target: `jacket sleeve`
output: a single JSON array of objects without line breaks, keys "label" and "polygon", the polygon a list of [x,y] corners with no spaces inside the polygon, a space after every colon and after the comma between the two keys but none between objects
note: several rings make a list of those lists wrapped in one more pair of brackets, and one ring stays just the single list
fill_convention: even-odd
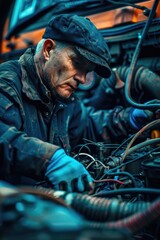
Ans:
[{"label": "jacket sleeve", "polygon": [[89,98],[84,100],[86,101],[84,102],[86,106],[92,106],[96,109],[110,109],[117,105],[117,99],[116,94],[117,96],[117,91],[115,91],[116,80],[114,72],[112,72],[112,74],[109,79],[104,78],[102,79],[101,80],[98,86],[95,90],[93,95]]},{"label": "jacket sleeve", "polygon": [[11,172],[18,175],[22,175],[30,177],[37,179],[41,179],[44,173],[44,169],[47,167],[47,163],[57,148],[59,148],[58,146],[47,143],[33,137],[28,137],[21,129],[22,122],[20,113],[18,108],[14,102],[4,93],[0,92],[0,144],[1,166],[1,175],[6,176],[10,174]]},{"label": "jacket sleeve", "polygon": [[[114,143],[118,141],[118,139],[122,139],[122,137],[127,137],[130,131],[132,134],[132,129],[129,122],[129,116],[130,108],[124,108],[121,106],[116,106],[115,108],[108,110],[95,110],[95,108],[91,107],[87,107],[81,102],[79,102],[75,107],[74,113],[71,120],[70,136],[71,140],[71,146],[75,145],[75,143],[83,142],[83,138],[85,138],[94,142],[98,142]],[[74,121],[74,126],[73,124]]]}]

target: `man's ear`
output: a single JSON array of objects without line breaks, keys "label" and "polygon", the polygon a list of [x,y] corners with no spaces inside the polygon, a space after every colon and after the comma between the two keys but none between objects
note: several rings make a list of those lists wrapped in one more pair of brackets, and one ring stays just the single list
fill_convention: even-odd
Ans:
[{"label": "man's ear", "polygon": [[54,40],[50,39],[46,39],[43,45],[43,54],[46,61],[48,61],[50,57],[50,51],[55,48],[56,44]]}]

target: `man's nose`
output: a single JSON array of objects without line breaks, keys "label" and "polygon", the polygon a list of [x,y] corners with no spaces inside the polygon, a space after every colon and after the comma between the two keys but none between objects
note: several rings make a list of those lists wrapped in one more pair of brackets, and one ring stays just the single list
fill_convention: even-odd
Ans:
[{"label": "man's nose", "polygon": [[79,82],[80,84],[84,84],[86,81],[86,73],[81,74],[83,73],[79,74],[76,74],[75,76],[75,80]]}]

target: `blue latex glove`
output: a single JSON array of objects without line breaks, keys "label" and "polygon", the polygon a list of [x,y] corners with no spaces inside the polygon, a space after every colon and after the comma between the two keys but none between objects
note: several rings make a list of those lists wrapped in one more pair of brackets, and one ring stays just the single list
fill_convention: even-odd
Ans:
[{"label": "blue latex glove", "polygon": [[132,126],[137,130],[141,129],[144,126],[148,123],[153,120],[153,116],[154,116],[153,112],[148,110],[144,110],[140,109],[132,108],[129,115],[129,120]]},{"label": "blue latex glove", "polygon": [[93,191],[93,179],[83,165],[79,162],[73,158],[67,155],[63,149],[58,149],[53,155],[47,168],[45,176],[46,176],[53,185],[54,189],[57,190],[64,190],[70,192],[76,192]]}]

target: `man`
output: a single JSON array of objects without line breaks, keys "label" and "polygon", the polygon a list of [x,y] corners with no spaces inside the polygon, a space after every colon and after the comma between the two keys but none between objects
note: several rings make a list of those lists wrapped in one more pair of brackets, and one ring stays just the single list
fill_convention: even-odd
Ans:
[{"label": "man", "polygon": [[79,16],[72,16],[67,14],[53,17],[46,28],[42,39],[38,44],[36,49],[29,49],[21,56],[19,60],[11,61],[1,64],[0,69],[0,140],[1,166],[1,178],[9,182],[16,184],[21,184],[24,177],[38,181],[45,179],[49,180],[55,190],[62,189],[71,192],[93,191],[93,179],[82,164],[69,156],[70,150],[77,144],[81,143],[84,137],[94,141],[107,141],[110,137],[114,137],[114,131],[121,137],[121,125],[124,124],[123,128],[128,129],[128,123],[122,119],[120,125],[114,126],[108,122],[108,112],[102,111],[95,112],[93,108],[84,108],[83,104],[77,99],[74,93],[79,84],[85,83],[86,75],[89,71],[94,71],[102,77],[109,78],[111,71],[109,65],[110,55],[105,41],[98,30],[89,20]]}]

